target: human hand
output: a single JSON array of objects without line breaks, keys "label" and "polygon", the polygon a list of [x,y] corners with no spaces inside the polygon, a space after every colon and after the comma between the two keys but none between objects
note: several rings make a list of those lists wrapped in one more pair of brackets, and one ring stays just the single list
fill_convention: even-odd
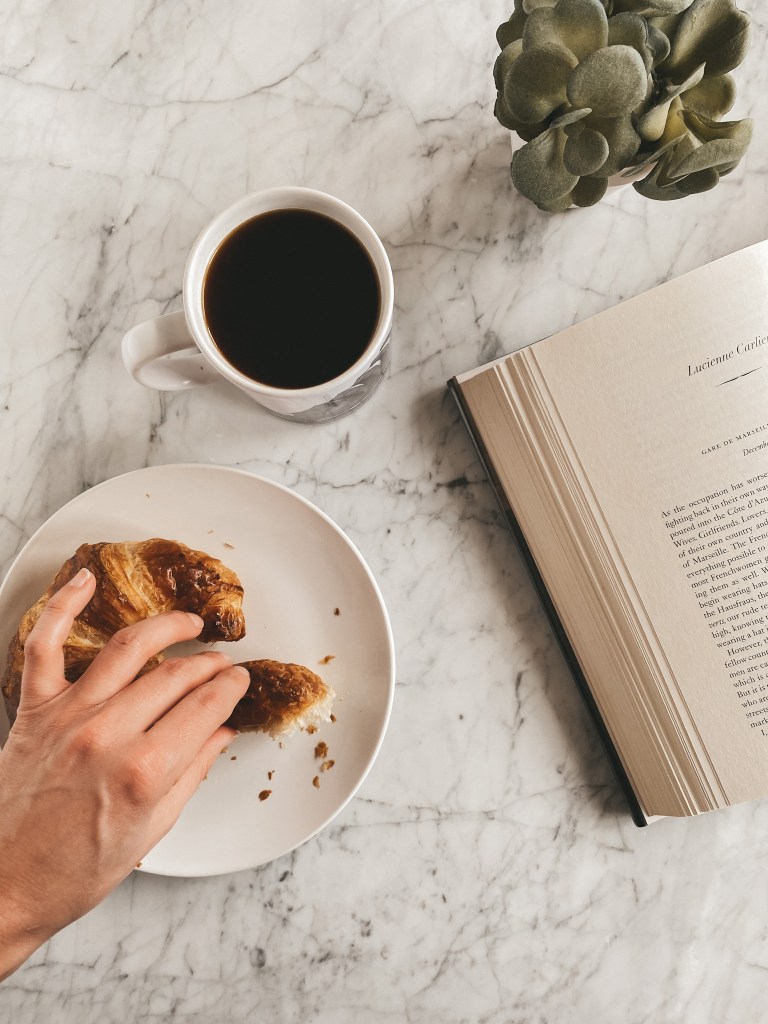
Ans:
[{"label": "human hand", "polygon": [[95,579],[86,568],[49,600],[26,643],[21,698],[16,721],[0,757],[0,981],[53,934],[98,904],[169,830],[219,754],[237,733],[222,725],[248,687],[248,673],[220,653],[210,652],[168,660],[136,680],[145,663],[165,647],[198,636],[204,622],[196,615],[178,611],[159,615],[117,632],[74,686],[64,678],[63,647],[74,620],[94,594]]}]

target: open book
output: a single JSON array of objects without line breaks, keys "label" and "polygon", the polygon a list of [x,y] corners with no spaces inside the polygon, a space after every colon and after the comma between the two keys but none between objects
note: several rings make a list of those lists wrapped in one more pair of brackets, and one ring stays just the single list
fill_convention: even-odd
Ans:
[{"label": "open book", "polygon": [[637,824],[657,815],[689,815],[768,795],[768,241],[725,258],[628,301],[592,319],[450,382],[497,494],[515,532],[577,680],[625,789]]}]

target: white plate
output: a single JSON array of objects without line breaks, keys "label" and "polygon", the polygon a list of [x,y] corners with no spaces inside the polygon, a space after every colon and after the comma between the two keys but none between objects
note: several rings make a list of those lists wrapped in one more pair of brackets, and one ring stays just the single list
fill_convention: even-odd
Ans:
[{"label": "white plate", "polygon": [[[380,747],[390,713],[394,690],[394,650],[389,619],[377,585],[355,546],[323,512],[290,490],[259,477],[229,468],[197,465],[173,465],[142,469],[107,481],[72,500],[43,525],[20,552],[0,589],[0,650],[5,650],[22,614],[44,590],[61,564],[83,542],[138,540],[158,536],[178,540],[221,559],[239,575],[245,590],[246,637],[240,643],[215,645],[237,661],[265,658],[304,664],[316,671],[336,690],[335,722],[322,726],[315,735],[298,734],[285,741],[284,748],[264,734],[241,735],[219,759],[173,829],[143,861],[143,870],[163,875],[198,876],[221,874],[258,866],[286,853],[315,835],[346,805],[365,777]],[[318,740],[326,741],[334,767],[322,774],[313,751]],[[262,803],[258,793],[268,789],[273,792]],[[330,654],[334,658],[324,666],[319,663]]]}]

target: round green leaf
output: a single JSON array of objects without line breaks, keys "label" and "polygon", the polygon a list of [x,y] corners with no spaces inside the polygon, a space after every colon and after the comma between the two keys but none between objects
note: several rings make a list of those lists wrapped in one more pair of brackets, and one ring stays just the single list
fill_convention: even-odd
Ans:
[{"label": "round green leaf", "polygon": [[505,81],[511,69],[512,65],[522,52],[522,40],[517,40],[510,43],[499,53],[494,64],[493,73],[497,90],[503,90]]},{"label": "round green leaf", "polygon": [[592,52],[605,46],[608,41],[608,20],[601,0],[560,0],[555,7],[535,9],[528,18],[522,35],[525,49],[555,41],[566,47],[581,60]]},{"label": "round green leaf", "polygon": [[646,198],[661,201],[668,201],[682,198],[683,194],[678,188],[676,182],[666,173],[670,156],[664,157],[652,168],[647,176],[639,182],[635,182],[633,186],[635,190]]},{"label": "round green leaf", "polygon": [[541,134],[548,128],[548,124],[544,121],[530,125],[517,121],[509,112],[501,92],[497,97],[494,108],[494,114],[501,125],[505,128],[516,133],[525,141],[529,141]]},{"label": "round green leaf", "polygon": [[678,188],[684,195],[690,195],[697,194],[711,190],[718,184],[720,176],[717,170],[713,168],[708,168],[689,174],[676,184]]},{"label": "round green leaf", "polygon": [[572,193],[567,193],[567,194],[540,208],[545,212],[550,213],[561,213],[566,211],[573,206],[572,199]]},{"label": "round green leaf", "polygon": [[695,0],[614,0],[614,13],[627,11],[645,14],[650,12],[663,16],[678,15],[690,6]]},{"label": "round green leaf", "polygon": [[679,164],[675,166],[674,177],[681,177],[721,166],[727,166],[731,163],[740,159],[746,150],[739,147],[738,143],[725,139],[706,143],[698,147],[692,154]]},{"label": "round green leaf", "polygon": [[672,51],[664,67],[665,74],[677,80],[686,77],[699,65],[706,64],[706,76],[720,76],[742,63],[749,41],[750,16],[738,9],[734,0],[695,0],[681,17],[678,29],[672,44]]},{"label": "round green leaf", "polygon": [[665,127],[661,136],[651,150],[635,158],[634,162],[624,169],[624,175],[633,175],[651,164],[655,164],[663,154],[678,144],[688,131],[680,115],[682,108],[682,101],[677,98],[672,101],[670,106]]},{"label": "round green leaf", "polygon": [[657,105],[651,108],[638,120],[637,127],[638,132],[644,140],[654,142],[660,139],[665,129],[668,119],[668,113],[672,102],[683,93],[699,84],[704,73],[704,65],[700,65],[682,84],[669,86],[663,92]]},{"label": "round green leaf", "polygon": [[686,91],[684,95],[684,102],[687,109],[715,120],[719,120],[730,111],[735,101],[736,93],[735,84],[731,76],[725,75],[705,78],[693,88]]},{"label": "round green leaf", "polygon": [[661,16],[677,15],[689,8],[694,0],[643,0],[646,9],[651,9],[658,12]]},{"label": "round green leaf", "polygon": [[579,134],[586,129],[586,125],[581,121],[577,121],[577,122],[564,125],[563,129],[567,137],[572,138],[578,137]]},{"label": "round green leaf", "polygon": [[[503,84],[504,99],[512,116],[523,123],[535,123],[547,117],[566,100],[566,85],[572,71],[578,64],[577,58],[566,48],[555,42],[523,51],[512,64]],[[575,106],[588,106],[588,104],[571,104]]]},{"label": "round green leaf", "polygon": [[640,55],[648,71],[652,68],[654,61],[654,54],[649,45],[649,29],[648,22],[637,14],[627,12],[613,16],[609,22],[608,45],[626,45],[635,49]]},{"label": "round green leaf", "polygon": [[654,68],[661,64],[669,55],[671,48],[671,44],[670,39],[664,31],[656,24],[652,21],[647,21],[648,33],[648,46],[653,55],[653,66]]},{"label": "round green leaf", "polygon": [[737,140],[747,146],[751,140],[753,129],[753,121],[749,118],[728,122],[715,120],[686,109],[681,110],[681,116],[688,129],[702,142],[724,139]]},{"label": "round green leaf", "polygon": [[609,154],[609,147],[606,138],[600,133],[592,129],[587,128],[577,136],[568,138],[564,148],[564,163],[567,170],[580,176],[591,175],[598,171],[605,163]]},{"label": "round green leaf", "polygon": [[614,118],[600,118],[592,114],[584,121],[586,127],[599,131],[607,140],[609,147],[609,155],[604,165],[600,168],[599,175],[607,177],[618,173],[633,162],[640,148],[641,140],[633,125],[631,115]]},{"label": "round green leaf", "polygon": [[659,104],[649,109],[637,122],[636,127],[639,134],[644,141],[657,142],[662,136],[666,127],[672,99],[667,102]]},{"label": "round green leaf", "polygon": [[578,180],[577,176],[567,171],[563,163],[563,152],[566,138],[561,130],[550,130],[514,153],[511,166],[512,180],[516,188],[540,208],[549,211],[559,208],[558,204],[572,191]]},{"label": "round green leaf", "polygon": [[550,128],[565,128],[566,134],[577,133],[585,126],[581,122],[592,113],[589,107],[584,109],[572,110],[567,111],[551,122]]},{"label": "round green leaf", "polygon": [[649,27],[657,29],[665,35],[670,42],[674,39],[680,20],[679,14],[662,16],[648,16]]},{"label": "round green leaf", "polygon": [[649,77],[642,59],[636,50],[626,44],[605,47],[592,53],[573,70],[567,82],[567,98],[574,107],[590,107],[597,116],[614,117],[631,112],[645,99],[649,89]]},{"label": "round green leaf", "polygon": [[682,176],[677,173],[677,167],[693,153],[698,148],[700,144],[691,131],[686,130],[685,134],[679,139],[677,145],[670,147],[666,154],[660,159],[657,165],[658,172],[657,179],[660,185],[665,186]]},{"label": "round green leaf", "polygon": [[515,0],[514,11],[508,21],[501,24],[498,28],[496,34],[497,41],[501,50],[510,43],[522,38],[523,31],[526,19],[526,15],[522,8],[521,0]]},{"label": "round green leaf", "polygon": [[[664,200],[675,199],[706,191],[716,186],[721,175],[719,166],[712,166],[711,159],[718,159],[717,155],[710,147],[720,146],[724,140],[706,143],[701,146],[689,131],[681,140],[679,144],[663,156],[647,177],[635,185],[636,189],[647,198]],[[722,163],[723,168],[728,171],[733,169],[733,163]],[[725,150],[720,149],[721,157]]]},{"label": "round green leaf", "polygon": [[572,191],[570,197],[573,204],[579,207],[589,207],[597,204],[603,197],[607,191],[608,183],[606,178],[587,178],[585,177],[580,179]]}]

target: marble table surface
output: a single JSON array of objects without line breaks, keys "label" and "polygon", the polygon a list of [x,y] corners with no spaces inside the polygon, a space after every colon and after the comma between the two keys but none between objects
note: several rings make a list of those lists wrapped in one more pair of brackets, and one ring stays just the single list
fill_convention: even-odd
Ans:
[{"label": "marble table surface", "polygon": [[[508,137],[492,116],[494,29],[512,4],[450,0],[189,0],[185,3],[13,0],[5,7],[0,74],[0,252],[1,564],[5,569],[32,532],[57,508],[87,487],[139,466],[191,461],[240,467],[286,484],[324,509],[358,545],[378,579],[391,613],[399,662],[394,712],[380,756],[357,796],[324,833],[268,866],[227,877],[187,880],[135,874],[95,911],[54,938],[0,988],[0,1021],[93,1024],[131,1021],[413,1023],[724,1022],[762,1019],[768,955],[764,855],[768,840],[768,801],[640,830],[634,828],[444,384],[451,375],[546,335],[667,279],[768,235],[768,12],[750,3],[756,32],[735,113],[756,118],[756,138],[745,164],[713,193],[672,204],[649,204],[628,187],[591,210],[546,217],[510,190]],[[397,294],[390,377],[370,402],[340,422],[310,427],[278,421],[225,384],[171,396],[150,392],[126,377],[118,353],[123,333],[141,319],[180,307],[180,280],[187,250],[212,214],[248,192],[287,182],[333,192],[360,210],[378,230],[392,258]]]}]

